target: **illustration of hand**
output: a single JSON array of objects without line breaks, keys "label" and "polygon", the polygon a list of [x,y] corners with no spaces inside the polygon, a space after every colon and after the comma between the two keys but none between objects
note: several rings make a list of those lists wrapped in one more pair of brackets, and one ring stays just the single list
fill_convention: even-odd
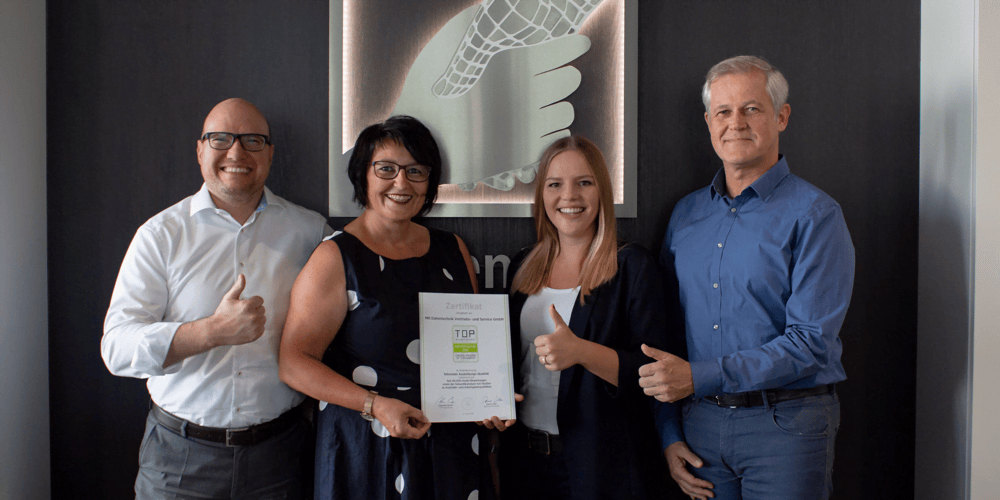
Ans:
[{"label": "illustration of hand", "polygon": [[[514,187],[515,177],[525,183],[533,182],[540,154],[552,141],[567,135],[574,118],[573,105],[562,101],[580,86],[580,72],[568,64],[590,49],[590,39],[575,32],[600,0],[549,0],[523,1],[513,8],[504,0],[486,0],[483,4],[470,7],[450,20],[421,51],[408,73],[392,114],[407,114],[418,118],[433,132],[441,148],[445,167],[442,184],[458,184],[463,190],[473,190],[479,182],[504,192]],[[534,13],[533,17],[520,12],[526,8]]]},{"label": "illustration of hand", "polygon": [[527,47],[543,43],[577,31],[601,0],[521,0],[512,5],[507,0],[484,0],[477,10],[447,70],[434,84],[433,93],[440,97],[456,97],[464,94],[473,87],[494,54],[513,48]]}]

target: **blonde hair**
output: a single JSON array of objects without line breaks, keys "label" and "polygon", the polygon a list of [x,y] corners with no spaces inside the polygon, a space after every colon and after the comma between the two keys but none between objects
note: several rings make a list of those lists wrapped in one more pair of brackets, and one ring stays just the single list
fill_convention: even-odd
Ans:
[{"label": "blonde hair", "polygon": [[539,293],[549,280],[553,263],[560,250],[558,231],[546,214],[543,197],[544,185],[551,162],[557,155],[569,151],[577,151],[584,156],[594,176],[598,190],[600,207],[596,220],[597,230],[581,269],[579,281],[580,290],[580,303],[584,304],[584,299],[595,288],[612,279],[618,271],[617,254],[618,247],[613,195],[610,178],[603,155],[595,144],[582,136],[575,135],[557,140],[545,150],[539,163],[532,213],[535,221],[537,242],[524,260],[512,281],[512,290],[530,295]]}]

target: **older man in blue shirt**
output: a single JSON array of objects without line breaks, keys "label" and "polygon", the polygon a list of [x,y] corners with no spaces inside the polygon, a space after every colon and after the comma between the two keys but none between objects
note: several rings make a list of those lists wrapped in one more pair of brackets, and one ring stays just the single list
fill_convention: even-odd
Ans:
[{"label": "older man in blue shirt", "polygon": [[790,112],[787,82],[778,70],[758,57],[740,56],[720,62],[709,71],[702,93],[713,146],[724,164],[710,185],[683,198],[674,209],[661,252],[661,263],[676,275],[688,350],[688,361],[644,346],[646,353],[658,361],[640,368],[640,385],[659,401],[683,401],[678,417],[677,406],[667,405],[660,410],[659,425],[670,473],[685,493],[692,498],[761,499],[826,499],[832,491],[831,471],[841,407],[833,386],[846,378],[841,361],[842,346],[839,335],[853,288],[854,248],[839,204],[819,189],[791,173],[786,159],[779,154],[778,135],[786,128]]}]

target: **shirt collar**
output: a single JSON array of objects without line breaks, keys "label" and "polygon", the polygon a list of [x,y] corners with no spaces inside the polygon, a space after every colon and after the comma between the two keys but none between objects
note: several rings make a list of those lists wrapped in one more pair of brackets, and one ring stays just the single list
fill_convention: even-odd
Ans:
[{"label": "shirt collar", "polygon": [[[780,181],[786,177],[790,172],[788,165],[783,155],[779,155],[779,161],[769,169],[754,182],[750,186],[762,201],[766,201]],[[725,181],[725,173],[724,168],[719,170],[713,179],[711,186],[711,192],[713,199],[717,196],[727,196]]]},{"label": "shirt collar", "polygon": [[760,199],[766,202],[768,198],[782,179],[784,179],[790,172],[786,161],[783,155],[779,157],[779,161],[753,183],[750,186],[757,194]]},{"label": "shirt collar", "polygon": [[[194,196],[191,203],[190,216],[203,210],[215,210],[217,207],[211,197],[206,184],[203,183],[202,187]],[[263,194],[255,212],[259,212],[265,209],[269,205],[273,205],[277,207],[283,206],[281,200],[276,196],[265,186]]]}]

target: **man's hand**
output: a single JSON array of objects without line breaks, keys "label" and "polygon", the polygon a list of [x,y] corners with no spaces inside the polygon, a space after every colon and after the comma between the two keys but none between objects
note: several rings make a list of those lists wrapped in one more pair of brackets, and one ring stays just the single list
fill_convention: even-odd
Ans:
[{"label": "man's hand", "polygon": [[689,449],[685,442],[679,441],[670,445],[664,452],[671,476],[687,496],[703,500],[714,497],[713,484],[705,480],[697,478],[686,469],[688,464],[696,468],[703,467],[703,461]]},{"label": "man's hand", "polygon": [[640,347],[645,354],[657,361],[644,365],[639,370],[639,385],[643,388],[646,395],[652,396],[663,402],[675,402],[693,393],[693,379],[690,364],[686,361],[674,355],[648,346],[644,344]]},{"label": "man's hand", "polygon": [[376,396],[372,406],[372,414],[388,431],[392,437],[407,439],[418,439],[424,436],[431,424],[420,410],[398,399]]},{"label": "man's hand", "polygon": [[246,281],[244,275],[240,274],[233,286],[225,295],[211,318],[215,325],[213,338],[209,339],[211,346],[238,345],[253,342],[262,336],[266,322],[265,309],[263,305],[263,299],[259,296],[254,296],[247,299],[240,299],[240,295],[246,287]]},{"label": "man's hand", "polygon": [[542,335],[535,338],[534,343],[539,360],[549,371],[560,371],[579,363],[578,351],[580,339],[568,327],[556,310],[554,305],[550,305],[549,312],[556,328],[552,334]]},{"label": "man's hand", "polygon": [[167,368],[189,357],[200,354],[219,346],[247,344],[256,340],[262,336],[266,320],[263,299],[259,296],[254,296],[248,299],[240,299],[240,295],[246,287],[245,275],[240,274],[232,288],[226,293],[212,316],[182,324],[176,331],[162,366]]}]

